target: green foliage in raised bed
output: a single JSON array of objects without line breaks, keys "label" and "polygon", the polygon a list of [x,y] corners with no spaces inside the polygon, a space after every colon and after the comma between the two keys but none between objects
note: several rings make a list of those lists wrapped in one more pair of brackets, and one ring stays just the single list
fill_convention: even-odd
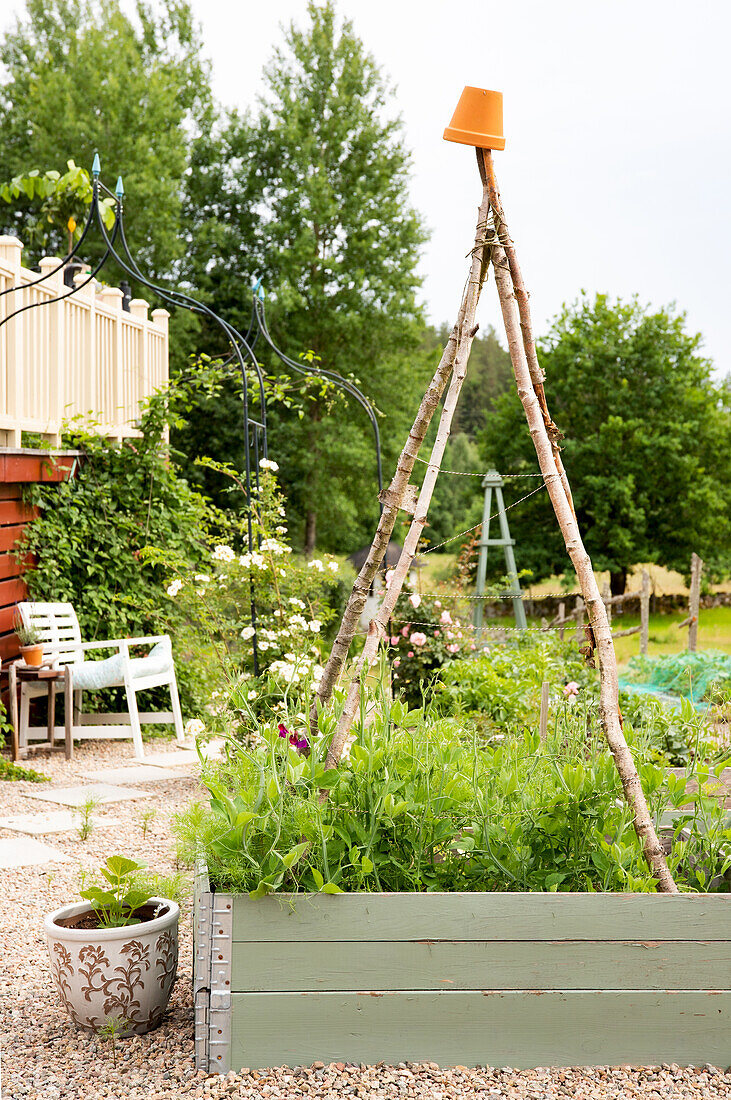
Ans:
[{"label": "green foliage in raised bed", "polygon": [[[444,666],[434,684],[432,706],[441,714],[467,718],[488,736],[518,733],[526,727],[534,729],[538,718],[542,682],[550,685],[551,713],[565,702],[566,685],[573,682],[578,690],[578,699],[585,705],[598,706],[598,671],[588,668],[578,653],[576,641],[561,641],[555,633],[520,634],[509,644],[495,645],[469,660],[457,660]],[[715,749],[713,732],[708,715],[698,712],[688,703],[677,708],[670,707],[655,698],[622,692],[620,700],[623,715],[659,760],[663,759],[673,765],[682,765],[698,755],[701,760],[714,755]],[[663,663],[640,658],[651,666]]]},{"label": "green foliage in raised bed", "polygon": [[[259,743],[251,749],[232,744],[228,763],[206,767],[203,781],[211,793],[209,804],[193,806],[178,823],[182,855],[191,858],[203,849],[215,887],[261,895],[272,891],[579,890],[654,890],[654,882],[644,862],[611,756],[599,732],[595,707],[566,704],[557,711],[545,743],[533,730],[486,744],[472,723],[409,710],[381,689],[377,698],[363,699],[360,721],[339,769],[326,771],[324,764],[340,703],[320,717],[320,736],[312,744],[304,722],[275,722],[261,726]],[[723,826],[723,808],[708,794],[689,795],[682,781],[658,765],[644,738],[627,729],[643,784],[656,819],[672,805],[688,806],[684,839],[670,859],[679,880],[690,889],[719,888],[731,860],[727,852],[731,832]],[[703,787],[714,775],[697,773]]]}]

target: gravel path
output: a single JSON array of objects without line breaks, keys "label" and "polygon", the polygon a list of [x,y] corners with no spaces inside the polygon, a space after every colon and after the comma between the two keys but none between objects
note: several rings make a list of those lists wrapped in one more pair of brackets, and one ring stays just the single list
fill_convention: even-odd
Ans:
[{"label": "gravel path", "polygon": [[[85,842],[75,833],[56,834],[41,839],[72,857],[70,862],[0,871],[0,919],[4,948],[0,956],[0,1033],[2,1037],[2,1100],[172,1100],[177,1097],[230,1098],[325,1097],[410,1098],[553,1098],[574,1097],[578,1100],[641,1098],[668,1100],[731,1098],[731,1073],[712,1068],[681,1069],[676,1066],[642,1068],[632,1067],[526,1071],[458,1068],[443,1071],[433,1064],[386,1066],[328,1065],[211,1076],[195,1070],[193,1054],[193,1018],[191,992],[192,933],[190,909],[183,909],[180,931],[180,960],[178,978],[163,1026],[148,1035],[117,1041],[116,1068],[110,1044],[74,1027],[60,1005],[50,980],[42,921],[45,913],[76,898],[80,868],[95,869],[110,853],[121,852],[144,859],[154,869],[167,873],[176,869],[169,827],[171,816],[200,791],[194,777],[138,785],[155,793],[155,799],[99,806],[96,816],[121,818],[119,826],[95,829]],[[37,754],[32,763],[59,787],[83,782],[78,771],[129,763],[131,754],[129,743],[86,743],[78,749],[74,763],[67,764],[60,753],[50,757]],[[0,782],[1,814],[41,812],[55,807],[22,797],[32,784]],[[140,814],[153,806],[157,813],[144,837]],[[155,742],[154,752],[175,749],[175,744]],[[19,835],[1,829],[0,838]]]}]

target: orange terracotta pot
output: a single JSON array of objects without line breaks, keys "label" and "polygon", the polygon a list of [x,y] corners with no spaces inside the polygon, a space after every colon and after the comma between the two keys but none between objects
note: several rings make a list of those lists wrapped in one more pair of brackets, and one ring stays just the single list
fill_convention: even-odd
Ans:
[{"label": "orange terracotta pot", "polygon": [[42,665],[43,657],[43,649],[42,645],[33,645],[29,646],[21,646],[20,651],[22,658],[27,666],[37,667]]},{"label": "orange terracotta pot", "polygon": [[449,126],[444,131],[444,139],[481,148],[500,150],[505,149],[505,138],[503,132],[503,96],[500,92],[469,86],[465,86]]}]

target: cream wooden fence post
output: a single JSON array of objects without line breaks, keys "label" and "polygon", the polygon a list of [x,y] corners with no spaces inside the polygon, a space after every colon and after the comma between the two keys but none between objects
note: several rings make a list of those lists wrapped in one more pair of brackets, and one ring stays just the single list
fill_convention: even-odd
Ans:
[{"label": "cream wooden fence post", "polygon": [[[170,313],[161,307],[152,311],[152,319],[154,324],[160,331],[162,335],[162,340],[153,351],[152,344],[152,333],[148,332],[146,337],[147,343],[147,352],[145,360],[149,370],[154,365],[154,374],[144,379],[146,390],[151,391],[159,388],[167,379],[167,367],[169,352],[169,321]],[[164,431],[164,441],[169,442],[169,428],[166,424]]]},{"label": "cream wooden fence post", "polygon": [[[11,447],[20,448],[22,444],[22,417],[24,401],[24,323],[22,314],[18,325],[12,321],[4,326],[7,361],[5,365],[7,406],[5,410],[9,419],[2,434],[6,445]],[[0,256],[12,270],[12,286],[20,286],[22,282],[21,260],[23,244],[17,237],[3,235],[0,239]],[[2,317],[6,316],[26,301],[19,300],[25,298],[24,293],[16,293],[4,296]]]},{"label": "cream wooden fence post", "polygon": [[163,308],[154,309],[151,315],[153,323],[163,335],[162,352],[151,353],[148,341],[148,356],[147,361],[148,371],[154,361],[154,373],[144,379],[146,385],[151,389],[158,388],[166,379],[159,377],[158,362],[158,356],[162,362],[167,363],[168,356],[169,312]]},{"label": "cream wooden fence post", "polygon": [[[110,350],[112,358],[111,364],[112,382],[109,390],[113,395],[113,403],[107,428],[110,436],[121,442],[125,435],[124,427],[130,417],[126,406],[124,380],[125,367],[123,349],[122,307],[123,293],[118,287],[105,286],[97,297],[113,314],[113,336]],[[106,316],[97,312],[97,317]]]},{"label": "cream wooden fence post", "polygon": [[[67,302],[63,300],[47,307],[50,314],[48,356],[49,404],[49,418],[47,428],[47,437],[52,445],[57,446],[61,441],[61,425],[63,418],[62,400],[67,388],[66,328]],[[41,258],[39,264],[41,272],[46,278],[41,285],[48,288],[54,297],[62,293],[64,287],[62,270],[54,274],[49,274],[59,267],[60,259],[50,256]]]}]

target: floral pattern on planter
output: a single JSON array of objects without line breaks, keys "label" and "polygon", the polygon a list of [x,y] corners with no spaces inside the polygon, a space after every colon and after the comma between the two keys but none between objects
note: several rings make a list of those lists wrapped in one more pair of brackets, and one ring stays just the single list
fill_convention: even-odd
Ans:
[{"label": "floral pattern on planter", "polygon": [[177,905],[168,901],[168,911],[154,920],[141,925],[114,929],[84,930],[65,928],[55,923],[55,917],[70,915],[85,906],[69,906],[45,919],[53,980],[65,1009],[76,1025],[85,1029],[97,1030],[111,1019],[120,1019],[125,1023],[118,1035],[142,1034],[158,1026],[162,1021],[176,975],[178,956],[177,926],[179,913]]}]

